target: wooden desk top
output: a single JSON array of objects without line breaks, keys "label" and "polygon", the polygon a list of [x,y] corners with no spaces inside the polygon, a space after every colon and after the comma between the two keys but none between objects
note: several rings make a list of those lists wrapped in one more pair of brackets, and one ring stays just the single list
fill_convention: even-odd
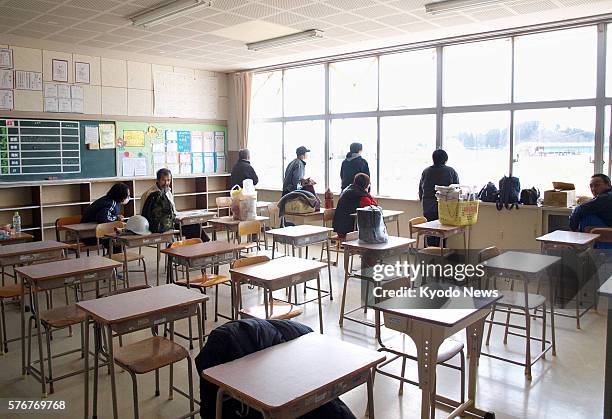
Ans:
[{"label": "wooden desk top", "polygon": [[[216,224],[227,225],[232,226],[237,225],[242,221],[240,220],[234,220],[232,216],[224,216],[226,217],[213,218],[207,221],[210,223]],[[255,221],[265,221],[269,220],[269,217],[263,216],[259,216],[259,215],[254,218]]]},{"label": "wooden desk top", "polygon": [[[610,277],[599,289],[598,293],[602,296],[608,297],[612,299],[612,277]],[[608,319],[608,321],[612,321],[612,319]],[[612,309],[612,307],[609,307],[609,310]]]},{"label": "wooden desk top", "polygon": [[289,237],[302,237],[324,233],[332,230],[333,228],[310,225],[295,225],[297,226],[292,226],[268,230],[266,233],[274,236],[275,235]]},{"label": "wooden desk top", "polygon": [[[383,219],[385,218],[404,214],[404,211],[398,210],[391,210],[383,209],[382,214],[383,212]],[[351,216],[356,217],[357,214],[356,213],[352,213]]]},{"label": "wooden desk top", "polygon": [[162,233],[152,233],[143,235],[133,234],[109,234],[105,236],[115,240],[134,241],[145,239],[154,239],[160,237],[174,236],[178,230],[169,230]]},{"label": "wooden desk top", "polygon": [[0,236],[0,245],[6,245],[11,243],[20,242],[27,242],[32,241],[34,237],[27,233],[22,232],[18,233],[12,234],[8,236]]},{"label": "wooden desk top", "polygon": [[261,407],[267,410],[280,408],[302,399],[322,388],[340,381],[351,374],[369,369],[386,359],[386,356],[376,351],[312,332],[285,343],[278,344],[253,353],[239,359],[204,370],[201,375],[209,381],[238,395],[255,408]]},{"label": "wooden desk top", "polygon": [[107,324],[115,324],[132,319],[145,317],[150,314],[163,312],[177,308],[199,303],[208,299],[209,297],[197,291],[173,284],[168,284],[155,287],[144,289],[97,299],[78,302],[77,306],[98,321]]},{"label": "wooden desk top", "polygon": [[557,243],[562,244],[583,246],[588,245],[597,240],[600,236],[599,234],[595,234],[579,232],[557,230],[555,231],[536,238],[537,242],[538,241],[549,243]]},{"label": "wooden desk top", "polygon": [[53,241],[36,241],[38,242],[33,242],[5,245],[0,247],[0,258],[3,257],[14,256],[28,254],[69,248],[70,246],[64,243]]},{"label": "wooden desk top", "polygon": [[198,258],[242,250],[245,246],[245,244],[240,244],[230,243],[223,241],[208,241],[210,242],[201,243],[173,248],[162,249],[161,252],[173,257],[188,259]]},{"label": "wooden desk top", "polygon": [[63,227],[64,229],[78,233],[95,231],[97,227],[98,223],[78,223],[80,224],[76,224],[66,225]]},{"label": "wooden desk top", "polygon": [[181,220],[186,218],[195,217],[204,217],[208,216],[212,218],[216,216],[216,213],[207,211],[208,210],[199,210],[195,209],[197,210],[178,211],[175,215],[176,219],[180,221]]},{"label": "wooden desk top", "polygon": [[24,276],[37,281],[58,278],[78,274],[84,274],[109,269],[117,268],[123,265],[119,262],[114,261],[108,258],[97,256],[91,256],[72,259],[67,259],[15,268],[17,272]]},{"label": "wooden desk top", "polygon": [[454,231],[463,229],[464,227],[460,226],[456,226],[448,225],[441,224],[439,220],[431,221],[419,224],[413,226],[414,229],[421,230],[437,231],[444,232]]},{"label": "wooden desk top", "polygon": [[468,317],[478,310],[486,309],[491,306],[494,302],[502,298],[501,292],[497,297],[475,297],[465,296],[464,292],[464,288],[451,286],[435,285],[425,286],[431,290],[456,290],[461,293],[461,297],[437,297],[431,298],[425,295],[421,296],[418,289],[416,297],[395,297],[384,301],[373,306],[376,309],[386,313],[421,321],[445,327],[452,327]]},{"label": "wooden desk top", "polygon": [[316,272],[327,267],[327,264],[318,261],[288,256],[257,264],[236,268],[230,268],[230,274],[237,274],[262,281],[275,281],[291,277],[300,274],[305,274],[311,272]]},{"label": "wooden desk top", "polygon": [[412,244],[417,243],[415,239],[408,238],[395,236],[388,236],[388,242],[386,243],[374,244],[361,241],[359,239],[346,242],[343,242],[342,245],[355,250],[364,250],[381,251],[411,246]]},{"label": "wooden desk top", "polygon": [[487,260],[483,262],[483,265],[488,268],[506,271],[512,271],[520,273],[536,274],[546,269],[561,260],[561,257],[546,255],[524,252],[513,251],[509,251]]}]

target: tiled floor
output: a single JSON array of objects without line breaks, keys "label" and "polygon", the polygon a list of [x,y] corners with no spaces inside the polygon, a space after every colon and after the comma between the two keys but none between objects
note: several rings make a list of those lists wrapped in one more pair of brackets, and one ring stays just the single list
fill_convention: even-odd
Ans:
[{"label": "tiled floor", "polygon": [[[526,380],[521,367],[484,357],[480,361],[478,380],[477,404],[484,410],[495,412],[497,418],[550,418],[559,419],[598,418],[602,415],[604,354],[605,346],[606,305],[602,300],[599,312],[591,312],[583,318],[582,330],[576,330],[574,320],[557,317],[557,357],[549,355],[534,366],[532,382]],[[420,416],[420,392],[418,388],[407,385],[402,396],[398,395],[399,382],[378,374],[375,383],[375,410],[378,418],[416,418]],[[19,343],[15,342],[9,345],[10,352],[0,358],[0,400],[5,406],[8,399],[40,398],[40,384],[31,377],[22,377],[20,371],[21,361]],[[167,400],[168,369],[161,373],[161,396],[154,398],[154,374],[139,375],[140,413],[141,418],[167,418],[180,416],[188,411],[187,400],[177,394],[172,401]],[[373,329],[348,321],[342,330],[338,327],[338,320],[343,272],[341,268],[332,268],[334,291],[334,301],[324,300],[325,334],[374,349],[376,345]],[[66,400],[67,409],[60,413],[47,412],[47,416],[69,418],[83,417],[83,379],[81,375],[55,383],[55,392],[48,400]],[[133,417],[131,380],[127,373],[121,371],[118,375],[119,418]],[[459,394],[459,373],[439,366],[438,371],[438,392],[457,399]],[[494,329],[489,350],[516,355],[519,360],[525,343],[521,338],[510,337],[506,348],[502,343],[500,329]],[[366,405],[366,388],[362,386],[341,397],[358,417],[364,417]],[[105,371],[101,372],[99,418],[111,418],[110,382]],[[51,348],[55,353],[76,347],[80,344],[77,330],[72,338],[65,330],[55,333]],[[318,331],[318,313],[316,303],[306,305],[304,313],[298,320]],[[19,313],[15,304],[10,304],[7,310],[9,335],[13,337],[19,334]],[[77,353],[56,361],[55,373],[82,366],[82,362]],[[187,389],[186,367],[182,361],[175,368],[175,384]],[[351,280],[347,307],[355,306],[359,299],[359,284],[357,280]],[[410,344],[410,340],[390,331],[385,333],[384,338],[395,345]],[[220,306],[222,311],[229,312],[229,287],[222,286],[220,290]],[[155,278],[155,256],[151,249],[144,249],[145,254],[150,263],[150,278]],[[245,303],[253,302],[262,294],[244,287]],[[208,304],[207,331],[219,325],[213,322],[213,305]],[[149,335],[147,330],[125,337],[126,343]],[[416,380],[416,364],[408,364],[407,374]],[[13,418],[29,416],[9,413],[0,409],[0,417]],[[177,325],[177,330],[186,331],[186,320]],[[443,417],[444,412],[438,409],[438,417]],[[399,362],[391,367],[399,371]],[[192,351],[193,358],[198,352],[197,348]],[[137,273],[134,277],[143,281]],[[178,343],[186,343],[179,338]]]}]

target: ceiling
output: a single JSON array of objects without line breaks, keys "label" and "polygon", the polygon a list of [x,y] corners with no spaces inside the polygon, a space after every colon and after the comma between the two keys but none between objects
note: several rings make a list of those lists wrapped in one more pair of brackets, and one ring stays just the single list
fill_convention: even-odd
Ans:
[{"label": "ceiling", "polygon": [[[50,44],[63,45],[74,49],[80,46],[108,51],[184,61],[201,68],[227,71],[273,64],[361,49],[410,42],[425,34],[432,35],[460,29],[484,27],[492,22],[524,22],[529,17],[538,16],[552,19],[574,13],[581,16],[601,11],[606,6],[612,12],[612,0],[511,0],[469,11],[435,16],[426,15],[423,5],[432,0],[212,0],[212,7],[203,7],[170,21],[146,30],[132,26],[127,18],[160,3],[160,0],[0,0],[0,45],[4,38],[25,39],[34,38]],[[232,32],[228,28],[254,20],[288,27],[287,32],[318,28],[325,32],[325,38],[303,44],[263,51],[247,51],[244,42],[230,39],[216,34]]]}]

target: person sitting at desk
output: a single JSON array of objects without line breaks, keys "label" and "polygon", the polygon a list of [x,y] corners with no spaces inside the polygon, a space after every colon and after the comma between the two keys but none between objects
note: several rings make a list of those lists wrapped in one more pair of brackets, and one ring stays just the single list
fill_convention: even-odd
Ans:
[{"label": "person sitting at desk", "polygon": [[338,235],[339,239],[344,239],[347,233],[354,231],[355,222],[352,214],[356,213],[357,208],[361,208],[370,205],[378,205],[376,201],[368,192],[370,184],[370,177],[364,173],[358,173],[355,176],[352,184],[342,191],[337,204],[332,224],[333,229]]},{"label": "person sitting at desk", "polygon": [[239,159],[232,169],[231,173],[230,182],[230,186],[239,185],[237,186],[243,187],[243,181],[246,179],[253,179],[253,185],[257,185],[258,181],[258,177],[254,169],[250,163],[250,153],[248,149],[241,149],[239,152]]},{"label": "person sitting at desk", "polygon": [[[96,200],[86,208],[80,223],[95,223],[100,224],[118,221],[123,221],[124,219],[120,212],[122,205],[126,205],[129,201],[130,195],[129,187],[123,183],[116,183],[110,189],[105,196],[101,197]],[[82,241],[86,245],[96,245],[97,241],[96,237],[82,238]],[[102,239],[101,242],[107,249],[110,241],[107,239]],[[121,251],[120,246],[115,246],[112,252],[117,253]]]},{"label": "person sitting at desk", "polygon": [[[162,233],[174,229],[176,213],[176,208],[173,196],[170,187],[172,180],[172,175],[170,170],[166,168],[162,168],[157,171],[156,178],[156,183],[143,194],[141,198],[142,206],[141,214],[146,218],[149,223],[150,231],[154,233]],[[207,234],[201,229],[199,224],[183,226],[181,232],[184,237],[189,238],[200,238],[205,242],[210,240]]]},{"label": "person sitting at desk", "polygon": [[610,177],[604,174],[595,174],[591,177],[590,184],[590,189],[594,198],[575,207],[571,214],[569,219],[571,231],[584,231],[588,227],[612,227],[612,187]]}]

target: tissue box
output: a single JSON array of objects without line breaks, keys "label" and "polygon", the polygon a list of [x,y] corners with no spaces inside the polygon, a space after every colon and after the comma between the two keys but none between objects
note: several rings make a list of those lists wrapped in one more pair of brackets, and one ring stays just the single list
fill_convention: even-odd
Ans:
[{"label": "tissue box", "polygon": [[576,201],[576,194],[574,185],[570,183],[558,182],[553,182],[553,190],[544,191],[544,198],[543,205],[547,206],[562,207],[569,207],[574,205]]}]

